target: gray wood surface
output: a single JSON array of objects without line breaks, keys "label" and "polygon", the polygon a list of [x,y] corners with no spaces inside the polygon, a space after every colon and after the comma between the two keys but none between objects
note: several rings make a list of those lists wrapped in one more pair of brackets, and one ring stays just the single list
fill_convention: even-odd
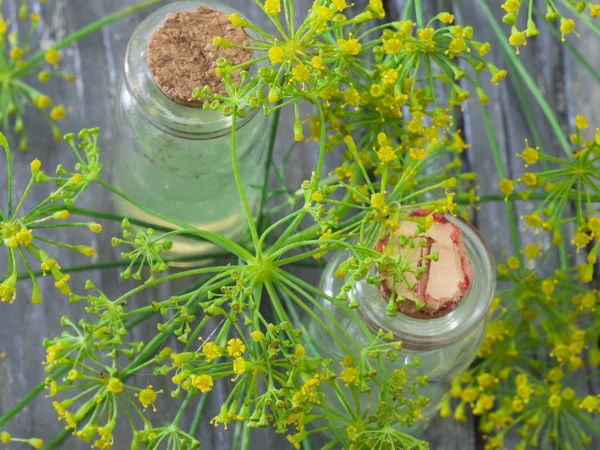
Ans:
[{"label": "gray wood surface", "polygon": [[[77,75],[77,83],[50,82],[51,94],[73,110],[61,127],[66,132],[99,125],[102,129],[101,141],[107,173],[110,173],[114,129],[112,106],[129,36],[148,10],[104,28],[101,32],[83,39],[64,52],[62,66]],[[41,365],[45,352],[41,345],[42,338],[60,334],[59,318],[66,314],[77,317],[82,309],[71,305],[55,293],[51,280],[41,280],[41,287],[45,294],[42,306],[33,306],[27,302],[29,284],[25,281],[20,289],[22,299],[11,306],[0,304],[0,353],[5,352],[7,356],[0,360],[0,414],[6,411],[46,376]],[[588,115],[591,124],[600,123],[600,88],[588,89],[594,83],[550,36],[543,36],[530,42],[522,58],[559,117],[565,122],[577,112]],[[44,29],[40,44],[46,45],[108,13],[135,2],[135,0],[52,0],[41,7]],[[517,177],[522,171],[522,164],[514,155],[523,149],[523,139],[531,135],[522,116],[516,110],[513,90],[508,82],[498,88],[489,87],[490,108],[502,153],[511,177]],[[49,139],[50,131],[36,112],[27,115],[31,151],[27,154],[14,153],[15,177],[19,181],[16,191],[21,193],[29,176],[29,162],[35,157],[42,160],[46,168],[55,166],[59,162],[73,164],[75,159],[65,145]],[[480,175],[481,194],[496,194],[498,179],[477,103],[471,103],[465,110],[465,132],[471,146],[465,158]],[[463,423],[437,418],[426,434],[433,450],[473,450],[483,448],[472,419]],[[11,422],[8,430],[16,435],[46,437],[62,429],[49,402],[41,396]],[[476,214],[475,221],[497,256],[512,252],[504,203],[484,205]],[[232,431],[217,430],[207,423],[214,414],[219,398],[214,398],[198,434],[205,449],[231,449]],[[316,154],[312,145],[302,143],[294,154],[286,176],[291,185],[299,185],[314,166]],[[103,288],[110,298],[125,291],[132,285],[119,279],[118,270],[104,270],[75,277],[74,290],[81,289],[86,276]],[[495,40],[475,0],[462,0],[463,22],[473,25],[480,40]],[[99,254],[98,262],[119,259],[119,251],[111,247],[110,238],[121,233],[118,225],[106,223],[103,234],[92,238]],[[254,433],[252,449],[278,449],[291,448],[285,439],[267,431]],[[79,206],[103,210],[111,210],[111,200],[101,188],[93,188],[82,200]],[[256,23],[264,23],[264,17],[250,0],[227,0],[219,3],[231,5],[244,12]],[[165,298],[180,287],[175,283],[163,285],[133,301],[138,305]],[[178,407],[177,401],[157,401],[156,420],[172,418]],[[546,149],[560,150],[536,105],[531,102],[542,128]],[[56,238],[71,242],[90,243],[90,232],[69,230],[68,238],[63,230]],[[64,266],[87,263],[89,259],[65,250],[58,258]],[[3,14],[15,23],[20,0],[4,0]],[[591,57],[597,41],[585,39],[585,35],[574,43]],[[61,447],[70,450],[88,449],[90,445],[72,439]],[[388,9],[394,13],[402,10],[402,0],[387,0]],[[291,142],[291,128],[284,125],[279,143]],[[298,0],[297,14],[301,16],[311,2],[307,0]],[[145,339],[154,334],[154,328],[148,325],[136,338]],[[32,194],[27,204],[34,205],[44,194],[42,189]],[[501,50],[495,45],[494,56],[500,67],[504,66]],[[18,140],[11,132],[4,131],[16,149]],[[287,144],[280,144],[277,155],[280,160],[287,148]],[[574,105],[565,105],[566,92],[576,100]],[[524,204],[519,207],[519,214],[525,214],[532,205]],[[6,261],[0,257],[0,275],[6,272]],[[589,382],[589,389],[598,393],[600,385]],[[429,7],[442,5],[449,2],[431,0]],[[4,168],[0,172],[0,187],[5,185]],[[545,270],[556,268],[556,261],[549,261]],[[5,205],[6,193],[2,187],[0,203]],[[289,125],[291,114],[286,114],[281,123]],[[490,2],[500,16],[499,2]],[[127,448],[127,443],[114,445],[119,450]],[[368,0],[356,0],[357,6],[364,5]],[[600,71],[600,59],[593,62]],[[167,388],[159,384],[152,380],[156,388]],[[34,8],[40,9],[39,2],[34,0]]]}]

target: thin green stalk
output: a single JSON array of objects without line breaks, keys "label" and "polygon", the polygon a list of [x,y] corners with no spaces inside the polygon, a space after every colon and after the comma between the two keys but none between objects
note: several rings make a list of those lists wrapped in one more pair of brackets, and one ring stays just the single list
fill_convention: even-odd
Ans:
[{"label": "thin green stalk", "polygon": [[189,433],[191,436],[195,437],[198,431],[201,420],[207,403],[208,397],[207,395],[203,395],[197,405],[192,422],[190,426]]},{"label": "thin green stalk", "polygon": [[[480,196],[480,203],[505,201],[506,196],[501,194],[494,194],[492,195],[486,195]],[[552,194],[546,193],[531,193],[527,198],[527,200],[546,200]],[[520,198],[518,193],[508,195],[508,201],[519,200]],[[592,202],[600,202],[600,196],[590,196]],[[569,195],[568,200],[576,200],[576,195]],[[461,203],[460,198],[455,202]]]},{"label": "thin green stalk", "polygon": [[422,0],[415,0],[414,3],[417,20],[417,24],[419,28],[423,28],[424,26],[424,21],[422,7]]},{"label": "thin green stalk", "polygon": [[256,223],[254,219],[252,211],[249,204],[241,178],[238,159],[237,156],[237,126],[238,110],[235,106],[233,113],[231,137],[232,156],[232,160],[234,175],[239,195],[240,196],[252,237],[259,261],[262,256],[262,250],[259,245],[259,238]]},{"label": "thin green stalk", "polygon": [[128,196],[103,180],[98,180],[98,183],[105,188],[148,214],[184,229],[190,230],[190,235],[196,234],[242,258],[247,261],[247,260],[253,259],[253,255],[240,245],[215,233],[205,231],[192,227],[188,224],[177,219],[171,218],[136,202]]},{"label": "thin green stalk", "polygon": [[281,110],[279,109],[274,112],[270,127],[268,145],[267,159],[264,170],[264,176],[262,189],[258,209],[258,217],[257,221],[258,229],[262,229],[262,224],[264,219],[267,196],[271,169],[272,159],[274,151]]},{"label": "thin green stalk", "polygon": [[4,147],[7,161],[7,193],[8,207],[7,216],[10,217],[12,216],[12,196],[13,182],[12,178],[13,174],[12,167],[12,161],[10,149],[6,137],[0,131],[0,146]]}]

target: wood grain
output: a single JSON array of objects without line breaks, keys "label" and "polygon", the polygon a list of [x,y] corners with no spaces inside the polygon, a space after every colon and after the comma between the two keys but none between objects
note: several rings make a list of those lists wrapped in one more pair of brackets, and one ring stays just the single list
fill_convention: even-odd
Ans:
[{"label": "wood grain", "polygon": [[[75,85],[52,81],[46,89],[72,110],[62,126],[64,132],[97,126],[102,128],[101,141],[107,173],[111,171],[111,156],[114,132],[113,105],[129,36],[149,10],[130,16],[74,44],[64,52],[62,67],[78,76]],[[21,299],[11,306],[0,305],[0,352],[7,352],[7,357],[0,360],[0,414],[5,412],[46,376],[40,361],[45,359],[42,338],[60,334],[60,316],[67,314],[78,318],[84,312],[56,294],[51,281],[45,279],[40,282],[45,299],[41,307],[28,304],[30,288],[26,281],[20,288]],[[596,106],[600,100],[600,90],[585,72],[572,69],[576,65],[552,39],[541,38],[527,48],[527,56],[520,58],[536,76],[535,81],[563,120],[572,108],[588,116],[591,123],[600,123],[600,112]],[[47,45],[104,15],[136,2],[132,0],[54,0],[40,7],[36,0],[34,8],[41,11],[44,30],[41,36],[41,45]],[[515,107],[514,90],[506,84],[499,89],[489,86],[491,113],[505,164],[511,177],[519,177],[523,165],[515,156],[523,147],[523,139],[531,134]],[[73,165],[74,159],[65,144],[51,141],[48,126],[35,111],[26,117],[29,130],[40,130],[30,134],[30,154],[15,153],[15,176],[20,193],[29,177],[29,161],[35,157],[40,158],[46,167],[54,167],[60,162]],[[465,132],[471,147],[466,157],[472,168],[480,174],[481,194],[497,193],[498,177],[477,104],[469,104],[465,111]],[[464,423],[436,418],[425,436],[433,450],[475,450],[480,442],[472,419]],[[47,437],[62,429],[48,400],[42,395],[12,421],[8,430],[16,435]],[[505,207],[500,203],[484,205],[474,219],[497,257],[511,251]],[[198,435],[205,449],[231,449],[232,433],[211,427],[207,421],[218,412],[218,404],[226,394],[221,387],[211,399]],[[313,144],[300,143],[293,153],[285,175],[289,186],[298,186],[316,164],[317,155]],[[87,276],[111,298],[126,292],[133,284],[121,280],[117,270],[105,270],[74,277],[76,290],[81,288]],[[477,0],[463,0],[464,22],[474,25],[477,39],[496,41],[477,5]],[[118,224],[104,223],[104,231],[91,243],[98,249],[99,261],[113,261],[119,258],[119,251],[112,248],[110,238],[121,234]],[[253,449],[290,449],[285,438],[268,431],[253,433]],[[111,200],[104,190],[94,187],[82,200],[80,206],[107,211],[111,209]],[[176,283],[167,283],[132,300],[134,304],[141,305],[167,297],[182,287]],[[250,0],[227,0],[220,2],[237,8],[256,24],[265,24],[265,17]],[[172,419],[178,408],[177,402],[164,397],[157,402],[156,422]],[[90,244],[90,232],[69,230],[56,232],[57,240]],[[292,140],[291,127],[284,126],[279,136],[276,159],[281,162]],[[90,262],[84,256],[65,251],[56,257],[65,266]],[[5,0],[2,12],[15,23],[20,0]],[[560,150],[547,125],[540,119],[545,148]],[[594,54],[593,41],[585,39],[589,31],[583,33],[578,45],[587,56]],[[136,331],[135,339],[146,340],[155,333],[154,322]],[[72,439],[60,447],[67,450],[89,449],[89,444]],[[388,9],[394,18],[402,10],[403,0],[387,0]],[[34,205],[45,197],[43,188],[30,195],[25,207]],[[308,0],[294,0],[299,19],[312,2]],[[575,107],[565,105],[565,90],[576,99]],[[499,47],[495,44],[494,57],[500,66],[504,65]],[[431,0],[425,12],[430,13],[443,2]],[[533,205],[526,203],[519,207],[519,214],[525,214]],[[289,110],[282,117],[282,124],[292,123]],[[590,382],[587,388],[599,393],[600,385]],[[0,186],[5,186],[6,178],[3,167],[0,173]],[[116,440],[128,434],[123,426],[116,434]],[[166,384],[153,378],[155,388],[167,388]],[[6,272],[6,262],[0,258],[0,275]],[[544,270],[551,270],[557,265],[554,257]],[[0,192],[0,204],[6,204],[6,191]],[[530,102],[538,119],[542,117],[534,102]],[[12,143],[19,142],[14,135],[4,130]],[[354,1],[359,8],[369,0]],[[316,282],[319,274],[313,272],[310,276]],[[145,381],[142,374],[137,381],[141,386]],[[592,61],[600,71],[600,60]],[[128,445],[120,443],[116,449],[121,450]],[[312,448],[321,448],[317,439]],[[500,16],[498,5],[494,6]]]}]

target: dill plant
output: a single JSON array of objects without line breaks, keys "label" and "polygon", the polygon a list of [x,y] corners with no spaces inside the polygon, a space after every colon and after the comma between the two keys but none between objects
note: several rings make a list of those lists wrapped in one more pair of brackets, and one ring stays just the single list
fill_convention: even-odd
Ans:
[{"label": "dill plant", "polygon": [[[469,407],[488,438],[486,449],[502,448],[509,432],[522,436],[519,449],[555,444],[564,449],[583,449],[600,429],[595,417],[599,410],[598,396],[580,394],[573,382],[575,372],[600,364],[597,290],[591,289],[600,238],[598,159],[600,155],[600,131],[591,131],[586,119],[581,116],[564,158],[554,157],[526,141],[519,156],[528,170],[519,180],[502,177],[498,196],[479,197],[471,187],[477,174],[463,171],[460,156],[467,146],[456,126],[456,113],[474,91],[489,129],[488,97],[479,80],[484,72],[497,85],[508,73],[485,60],[491,44],[476,40],[476,31],[447,11],[425,19],[420,0],[408,1],[400,21],[386,23],[382,1],[371,0],[365,10],[351,16],[346,0],[317,0],[301,23],[296,22],[292,0],[255,1],[277,30],[276,36],[252,25],[237,13],[230,16],[232,25],[252,29],[255,59],[234,67],[222,58],[217,65],[228,95],[219,95],[200,85],[193,95],[232,119],[231,158],[249,229],[249,242],[241,244],[165,216],[140,204],[134,206],[172,226],[165,228],[123,219],[123,236],[112,239],[123,251],[124,278],[133,277],[140,285],[112,300],[89,281],[81,294],[69,291],[67,273],[33,239],[93,255],[89,248],[43,238],[39,229],[54,226],[85,226],[95,233],[102,230],[95,222],[58,222],[75,213],[103,219],[122,220],[109,214],[77,209],[73,204],[89,183],[97,183],[129,202],[129,198],[102,178],[96,130],[83,130],[79,150],[72,135],[66,137],[80,160],[72,172],[60,166],[55,177],[45,174],[35,159],[26,195],[35,183],[56,185],[45,202],[27,213],[12,205],[11,152],[3,140],[8,163],[9,203],[0,213],[0,228],[10,267],[0,289],[3,301],[12,302],[17,297],[18,255],[35,284],[37,275],[24,255],[28,251],[43,271],[52,271],[58,287],[73,303],[85,302],[87,315],[81,318],[62,317],[64,332],[45,341],[47,378],[28,396],[0,419],[3,427],[44,388],[66,430],[45,444],[38,438],[20,439],[2,431],[2,443],[25,442],[36,448],[54,448],[71,433],[99,448],[193,449],[202,445],[196,435],[207,398],[217,383],[229,383],[230,390],[217,415],[208,419],[216,426],[243,425],[242,448],[248,448],[252,428],[271,427],[298,449],[313,435],[325,431],[332,437],[325,447],[425,449],[429,445],[399,429],[416,423],[429,400],[418,394],[429,379],[407,375],[408,366],[389,371],[383,361],[396,359],[403,344],[382,329],[375,333],[352,311],[362,305],[347,296],[357,279],[380,285],[383,275],[372,267],[386,267],[385,274],[400,280],[413,270],[408,258],[376,250],[376,243],[385,236],[401,236],[400,221],[416,221],[420,230],[431,228],[435,216],[411,217],[415,209],[466,215],[469,207],[488,201],[539,199],[541,205],[523,220],[538,233],[553,233],[553,247],[560,248],[562,268],[549,278],[540,278],[531,261],[540,261],[551,252],[532,241],[498,266],[499,276],[510,284],[494,299],[491,323],[476,364],[454,384],[441,406],[441,414],[464,420]],[[265,179],[258,217],[252,215],[238,171],[236,123],[254,107],[275,115],[288,106],[295,111],[294,138],[318,141],[318,163],[302,184],[270,193]],[[209,241],[222,248],[225,261],[169,274],[162,253],[170,248],[172,237],[183,235]],[[507,0],[502,6],[512,33],[500,41],[510,61],[538,99],[539,94],[514,52],[538,33],[528,7],[517,0]],[[348,250],[352,256],[338,267],[339,277],[351,276],[339,295],[331,297],[294,274],[294,265],[311,264],[336,250]],[[548,1],[547,20],[560,20],[562,39],[575,32],[575,22],[586,10],[595,19],[599,8],[590,2]],[[341,362],[319,356],[303,324],[304,319],[318,322],[347,353]],[[164,300],[134,309],[130,300],[171,279],[190,279],[190,287]],[[321,306],[322,298],[349,314],[372,344],[364,348]],[[172,387],[169,393],[131,382],[131,375],[150,369],[155,377],[168,377]],[[150,410],[166,394],[181,406],[168,423],[156,421]],[[129,331],[155,316],[162,317],[153,340],[136,342]],[[118,441],[112,433],[118,420],[131,424],[130,442]],[[324,169],[327,152],[343,154],[343,162],[328,174]],[[586,262],[570,267],[565,254],[588,250]],[[317,113],[304,122],[300,114],[300,102],[309,103]],[[526,31],[519,31],[515,23],[524,10],[530,14]],[[358,395],[376,388],[379,395],[366,405]],[[495,31],[502,32],[488,5],[481,1]],[[190,430],[180,427],[183,414],[195,415]],[[571,223],[577,228],[571,243],[562,230]],[[513,234],[518,225],[511,203],[507,203]],[[249,68],[264,61],[270,63],[251,77]],[[218,36],[213,44],[226,48],[235,45]],[[278,123],[275,119],[269,146],[272,155]],[[387,312],[392,316],[400,299],[392,297]],[[171,335],[180,342],[176,348],[164,347]],[[343,408],[328,409],[331,394]],[[569,142],[558,126],[554,127],[562,143]],[[549,357],[543,362],[535,357],[541,350]],[[565,205],[574,203],[574,216]],[[230,75],[240,72],[239,83]]]}]

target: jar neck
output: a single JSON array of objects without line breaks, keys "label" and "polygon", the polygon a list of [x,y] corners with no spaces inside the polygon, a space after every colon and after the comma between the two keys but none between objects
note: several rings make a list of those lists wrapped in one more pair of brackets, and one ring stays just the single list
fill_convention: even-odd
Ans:
[{"label": "jar neck", "polygon": [[[164,132],[180,137],[190,139],[213,139],[230,134],[233,121],[232,117],[225,117],[220,110],[213,110],[179,104],[165,95],[157,85],[148,65],[148,44],[153,33],[165,20],[167,15],[203,6],[215,8],[230,14],[237,11],[219,4],[208,1],[186,0],[172,3],[154,12],[138,26],[131,37],[127,48],[125,60],[125,73],[124,82],[131,99],[145,117],[147,121]],[[252,120],[259,110],[248,108],[249,112],[247,117],[237,119],[237,129],[241,128]]]},{"label": "jar neck", "polygon": [[487,318],[494,293],[496,281],[494,263],[488,246],[478,231],[462,218],[449,216],[445,217],[462,232],[466,252],[474,271],[472,284],[467,294],[453,311],[442,317],[427,319],[414,318],[401,313],[391,318],[386,314],[387,300],[383,297],[378,286],[369,284],[364,279],[356,283],[353,293],[361,306],[355,311],[375,333],[381,329],[386,332],[392,332],[396,339],[403,341],[405,348],[411,350],[428,351],[445,347],[466,338]]}]

